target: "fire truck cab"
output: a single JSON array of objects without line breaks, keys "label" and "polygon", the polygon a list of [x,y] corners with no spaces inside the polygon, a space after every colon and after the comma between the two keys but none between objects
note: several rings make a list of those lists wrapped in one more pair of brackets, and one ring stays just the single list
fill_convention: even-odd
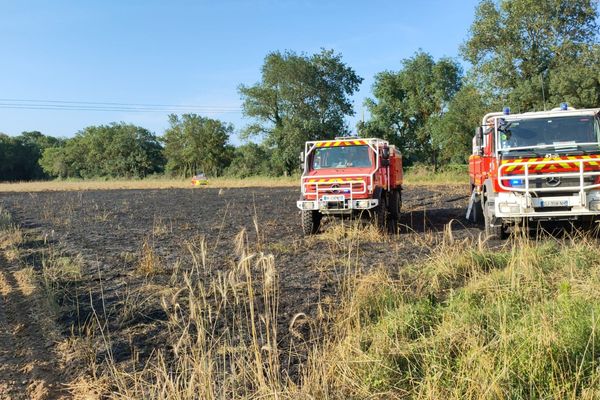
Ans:
[{"label": "fire truck cab", "polygon": [[482,215],[486,231],[492,237],[507,238],[509,227],[526,222],[533,227],[536,221],[559,220],[594,220],[600,213],[600,109],[574,109],[564,104],[550,111],[511,114],[508,108],[501,112],[486,114],[473,139],[473,152],[469,159],[469,169],[472,192],[466,218],[476,220]]},{"label": "fire truck cab", "polygon": [[394,226],[398,218],[401,206],[402,173],[402,157],[396,147],[381,139],[373,138],[340,137],[333,140],[311,141],[305,143],[305,151],[300,155],[303,166],[303,173],[301,179],[301,197],[296,206],[301,210],[303,231],[305,235],[316,234],[319,230],[322,215],[343,216],[361,215],[365,214],[374,217],[378,227]]}]

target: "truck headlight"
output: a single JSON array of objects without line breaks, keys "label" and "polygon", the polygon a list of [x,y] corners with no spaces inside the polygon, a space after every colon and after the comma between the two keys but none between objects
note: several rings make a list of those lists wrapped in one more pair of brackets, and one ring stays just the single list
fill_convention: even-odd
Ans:
[{"label": "truck headlight", "polygon": [[311,210],[316,208],[315,203],[314,201],[306,201],[302,203],[302,208],[306,210]]},{"label": "truck headlight", "polygon": [[356,208],[361,208],[365,209],[369,207],[370,203],[370,201],[368,200],[359,200],[357,201],[356,202]]},{"label": "truck headlight", "polygon": [[499,203],[499,211],[502,213],[518,213],[520,212],[520,208],[518,204],[514,204],[502,202],[503,203]]}]

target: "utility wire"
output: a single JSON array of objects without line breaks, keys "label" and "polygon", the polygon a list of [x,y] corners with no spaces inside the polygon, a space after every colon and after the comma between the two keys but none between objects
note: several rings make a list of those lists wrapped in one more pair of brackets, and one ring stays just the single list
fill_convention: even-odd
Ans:
[{"label": "utility wire", "polygon": [[35,110],[73,111],[99,111],[122,112],[163,113],[176,113],[191,112],[219,114],[222,113],[241,113],[243,110],[214,110],[204,109],[200,110],[186,109],[157,109],[159,108],[151,109],[129,108],[115,108],[105,107],[101,108],[87,107],[55,107],[48,105],[30,105],[32,106],[9,104],[0,104],[0,109],[12,109]]},{"label": "utility wire", "polygon": [[0,99],[0,108],[9,109],[51,110],[72,111],[101,111],[124,112],[189,112],[212,113],[239,113],[243,110],[239,107],[223,106],[183,105],[161,104],[126,103],[108,102],[75,101],[53,100],[13,99]]}]

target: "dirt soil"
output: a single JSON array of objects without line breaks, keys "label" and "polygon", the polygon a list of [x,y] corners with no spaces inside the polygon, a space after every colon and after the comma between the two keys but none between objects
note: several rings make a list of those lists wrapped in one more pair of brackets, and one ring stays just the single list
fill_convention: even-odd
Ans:
[{"label": "dirt soil", "polygon": [[44,297],[35,283],[31,269],[24,267],[17,262],[7,260],[4,254],[0,254],[0,399],[35,399],[35,400],[64,398],[68,393],[61,383],[66,380],[63,375],[62,357],[54,351],[60,335],[55,329],[55,325],[45,312]]},{"label": "dirt soil", "polygon": [[[291,318],[299,313],[314,317],[321,302],[335,298],[343,270],[336,267],[336,260],[347,258],[347,248],[328,234],[339,222],[326,223],[325,233],[307,239],[302,237],[295,201],[299,198],[298,190],[290,188],[248,188],[226,189],[203,188],[199,189],[86,191],[72,192],[11,193],[0,194],[0,206],[7,209],[22,229],[40,231],[44,240],[62,253],[83,260],[82,276],[59,302],[60,308],[56,321],[65,337],[76,334],[95,313],[106,315],[107,327],[114,339],[109,354],[118,362],[129,360],[134,356],[142,360],[158,347],[167,347],[159,324],[167,317],[158,303],[149,303],[141,307],[142,312],[124,321],[109,317],[127,304],[127,297],[143,286],[159,287],[168,278],[160,274],[149,278],[137,272],[140,254],[150,247],[166,268],[189,268],[192,262],[188,247],[205,240],[209,258],[207,280],[236,263],[235,236],[244,228],[253,250],[273,254],[279,278],[279,338],[284,348],[289,336],[288,328]],[[407,263],[423,261],[442,238],[445,225],[452,222],[453,238],[478,237],[481,228],[463,219],[468,199],[468,186],[407,186],[403,192],[403,210],[400,233],[382,241],[377,239],[360,241],[355,263],[364,269],[381,267],[400,268]],[[4,258],[0,261],[0,398],[21,398],[14,393],[25,393],[36,380],[36,370],[52,368],[52,344],[35,341],[37,328],[28,308],[28,299],[15,274]],[[302,361],[301,356],[285,365],[291,376]],[[40,261],[29,260],[34,269],[40,269]],[[56,382],[51,380],[45,385],[51,389]]]}]

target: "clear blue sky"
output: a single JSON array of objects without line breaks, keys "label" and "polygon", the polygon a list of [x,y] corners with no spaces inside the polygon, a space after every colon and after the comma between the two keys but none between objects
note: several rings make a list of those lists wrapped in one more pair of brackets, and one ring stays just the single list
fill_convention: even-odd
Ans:
[{"label": "clear blue sky", "polygon": [[[54,1],[0,0],[0,99],[25,99],[207,106],[239,108],[241,103],[237,90],[239,83],[252,84],[260,79],[260,68],[266,54],[271,51],[287,49],[311,54],[325,48],[341,53],[345,62],[365,79],[354,99],[356,116],[348,120],[352,129],[362,112],[363,99],[370,96],[374,75],[379,71],[399,69],[401,60],[422,49],[437,57],[447,56],[458,58],[458,48],[467,36],[478,0],[384,1],[272,0],[172,1],[110,0],[100,1]],[[86,126],[121,121],[138,124],[161,135],[167,125],[167,113],[138,113],[118,111],[69,111],[6,109],[0,107],[0,131],[14,136],[25,130],[38,130],[48,135],[69,137]],[[204,114],[235,124],[237,131],[249,122],[238,112]]]}]

